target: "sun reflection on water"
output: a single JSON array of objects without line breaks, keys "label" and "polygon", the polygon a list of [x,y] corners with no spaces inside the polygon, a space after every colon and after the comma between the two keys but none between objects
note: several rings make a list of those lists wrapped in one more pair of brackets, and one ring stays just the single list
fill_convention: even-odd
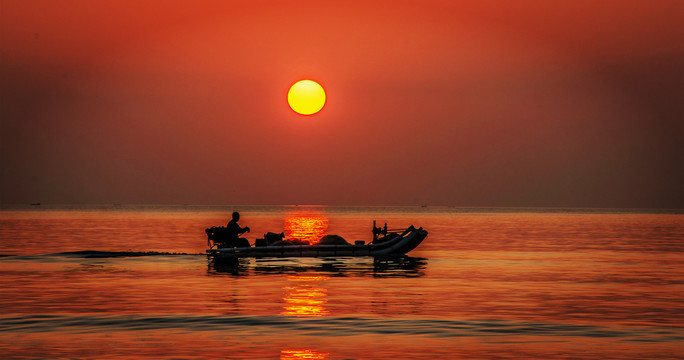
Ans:
[{"label": "sun reflection on water", "polygon": [[328,218],[320,215],[313,215],[309,214],[305,215],[298,214],[288,216],[285,220],[285,238],[293,240],[300,240],[308,242],[312,244],[318,243],[322,237],[326,235],[328,230]]},{"label": "sun reflection on water", "polygon": [[307,349],[302,350],[282,350],[281,353],[280,360],[321,360],[329,358],[329,353],[324,353],[313,350]]},{"label": "sun reflection on water", "polygon": [[327,300],[327,290],[318,284],[329,279],[327,276],[306,276],[294,275],[288,277],[288,281],[293,284],[284,287],[284,295],[283,299],[285,303],[284,307],[283,315],[303,317],[314,317],[323,316],[329,314],[325,307]]}]

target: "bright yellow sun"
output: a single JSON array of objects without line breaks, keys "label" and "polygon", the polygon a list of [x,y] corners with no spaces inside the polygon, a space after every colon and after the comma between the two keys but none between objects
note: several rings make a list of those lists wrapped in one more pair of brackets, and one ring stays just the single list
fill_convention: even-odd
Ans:
[{"label": "bright yellow sun", "polygon": [[292,85],[288,93],[288,102],[291,108],[296,112],[303,115],[310,115],[319,112],[324,106],[326,99],[326,95],[322,86],[316,82],[311,80],[301,80]]}]

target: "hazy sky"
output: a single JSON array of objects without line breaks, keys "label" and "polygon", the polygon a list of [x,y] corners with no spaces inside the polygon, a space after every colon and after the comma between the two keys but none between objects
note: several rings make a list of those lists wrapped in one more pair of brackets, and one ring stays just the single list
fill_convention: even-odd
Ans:
[{"label": "hazy sky", "polygon": [[[44,1],[0,0],[1,203],[272,204],[637,207],[684,207],[684,1],[669,1],[289,1]],[[296,114],[287,106],[287,90],[295,81],[308,78],[322,83],[329,101],[320,113],[309,117]]]}]

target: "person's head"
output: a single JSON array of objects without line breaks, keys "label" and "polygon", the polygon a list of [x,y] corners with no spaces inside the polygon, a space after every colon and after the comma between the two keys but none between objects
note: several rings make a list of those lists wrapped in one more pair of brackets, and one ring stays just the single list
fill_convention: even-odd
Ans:
[{"label": "person's head", "polygon": [[239,221],[240,216],[238,212],[237,211],[232,213],[232,219],[236,221]]}]

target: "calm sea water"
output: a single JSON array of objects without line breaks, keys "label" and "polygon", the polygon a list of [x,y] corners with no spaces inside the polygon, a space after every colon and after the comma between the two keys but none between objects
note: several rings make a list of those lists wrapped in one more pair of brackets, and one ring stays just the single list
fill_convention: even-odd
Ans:
[{"label": "calm sea water", "polygon": [[[511,359],[682,359],[684,347],[684,216],[680,213],[595,210],[519,209],[304,207],[135,207],[119,206],[56,208],[41,206],[0,211],[0,351],[1,358],[120,358],[125,359],[196,358],[247,359]],[[326,234],[337,234],[349,240],[370,240],[372,219],[391,227],[422,226],[430,232],[426,240],[406,258],[389,260],[367,258],[247,259],[236,265],[214,264],[205,256],[207,227],[225,224],[233,210],[241,211],[241,224],[253,229],[246,237],[252,242],[269,230],[313,242]]]}]

